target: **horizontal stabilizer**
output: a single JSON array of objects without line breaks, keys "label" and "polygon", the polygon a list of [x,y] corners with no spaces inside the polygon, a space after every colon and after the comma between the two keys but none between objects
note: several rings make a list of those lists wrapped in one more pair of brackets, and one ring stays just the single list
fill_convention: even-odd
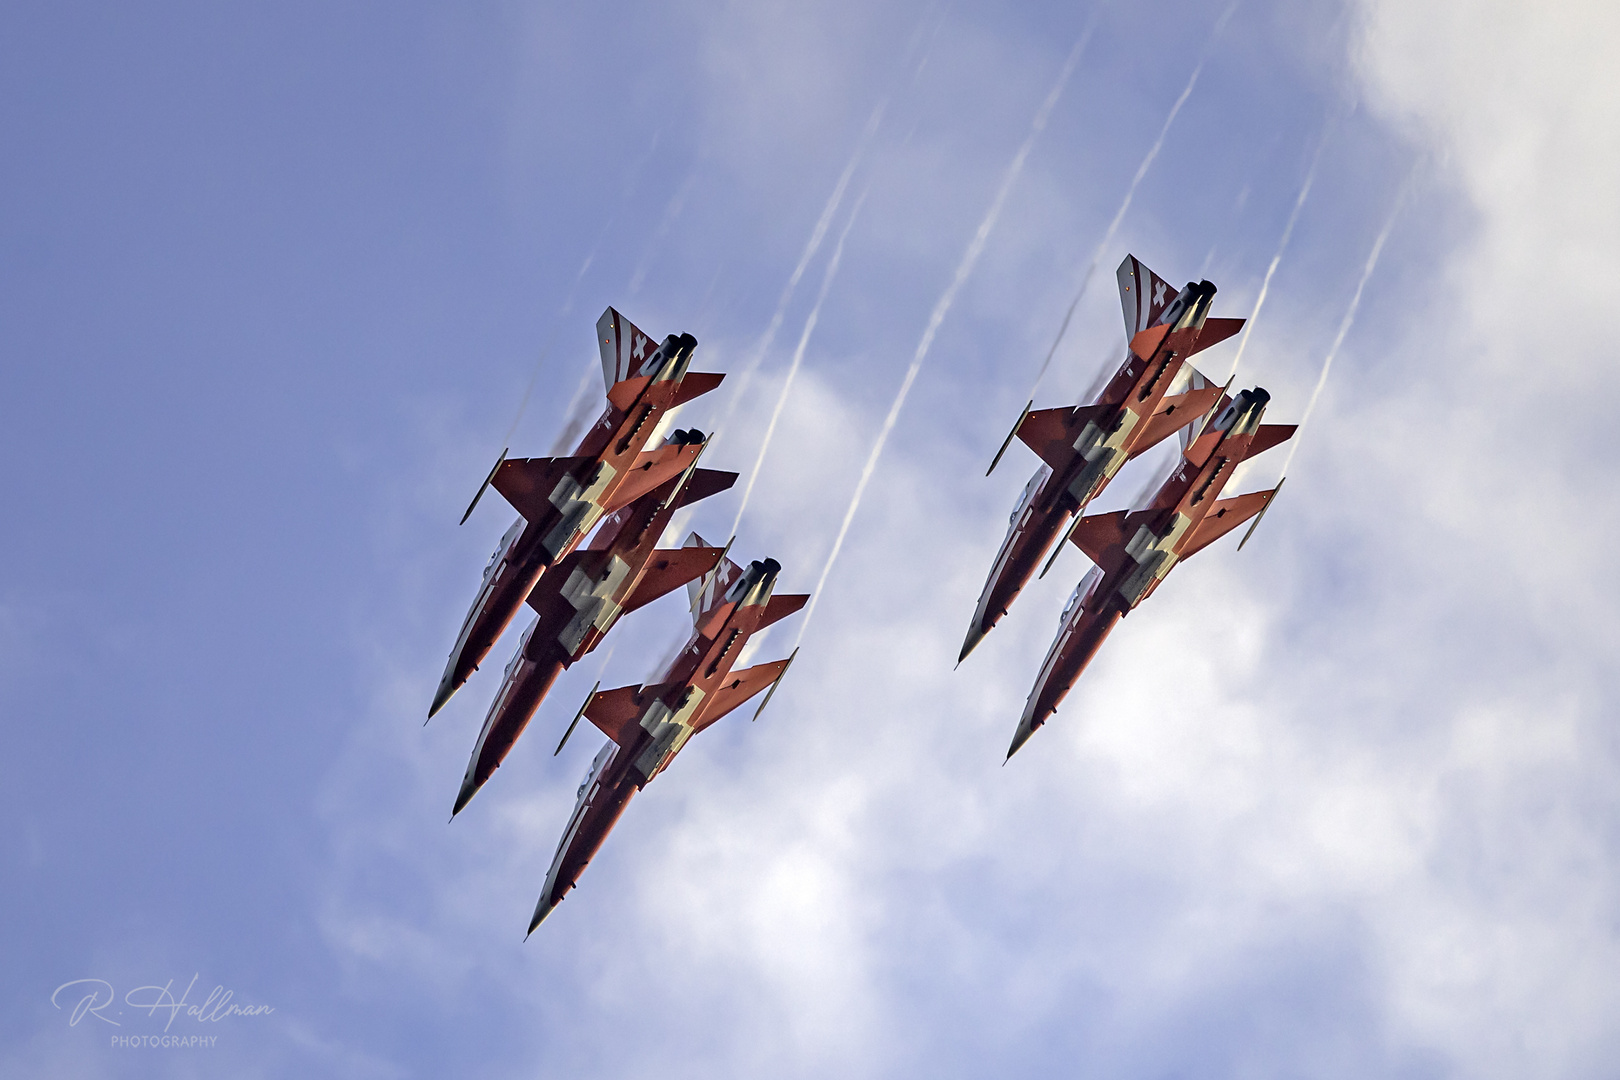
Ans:
[{"label": "horizontal stabilizer", "polygon": [[635,376],[620,381],[608,388],[607,397],[610,404],[621,413],[629,412],[645,389],[652,381],[650,376]]},{"label": "horizontal stabilizer", "polygon": [[712,547],[684,547],[676,549],[658,549],[653,551],[643,575],[624,602],[623,611],[627,613],[637,609],[706,574],[715,566],[723,553],[723,549]]},{"label": "horizontal stabilizer", "polygon": [[1244,460],[1252,458],[1265,451],[1286,441],[1294,435],[1298,426],[1290,424],[1267,424],[1261,423],[1252,438]]},{"label": "horizontal stabilizer", "polygon": [[635,741],[646,689],[638,684],[594,693],[583,708],[584,715],[601,731],[621,747],[627,747]]},{"label": "horizontal stabilizer", "polygon": [[1028,446],[1056,473],[1061,473],[1069,467],[1076,455],[1073,445],[1080,431],[1101,411],[1097,406],[1063,407],[1028,412],[1017,428],[1017,437]]},{"label": "horizontal stabilizer", "polygon": [[550,498],[558,483],[567,472],[591,460],[583,457],[543,458],[506,459],[497,469],[490,483],[527,521],[535,522],[543,519],[553,511]]},{"label": "horizontal stabilizer", "polygon": [[1107,552],[1113,548],[1124,548],[1129,538],[1124,535],[1126,511],[1118,511],[1109,513],[1082,517],[1071,530],[1069,539],[1096,564],[1101,565]]},{"label": "horizontal stabilizer", "polygon": [[1246,320],[1239,318],[1207,318],[1195,342],[1188,355],[1196,354],[1235,335],[1242,329]]},{"label": "horizontal stabilizer", "polygon": [[1130,349],[1136,356],[1145,360],[1152,358],[1161,346],[1165,337],[1171,328],[1169,324],[1160,324],[1144,330],[1132,337],[1129,344]]},{"label": "horizontal stabilizer", "polygon": [[701,731],[767,688],[782,675],[789,663],[789,658],[757,665],[731,673],[710,699],[707,707],[694,725],[694,732]]},{"label": "horizontal stabilizer", "polygon": [[630,503],[677,476],[692,464],[703,447],[701,443],[690,444],[668,443],[655,449],[644,451],[637,456],[624,477],[603,504],[604,513],[610,513]]},{"label": "horizontal stabilizer", "polygon": [[671,403],[671,408],[681,405],[718,387],[725,376],[721,373],[699,372],[688,371],[684,375]]},{"label": "horizontal stabilizer", "polygon": [[1179,554],[1179,558],[1185,559],[1244,523],[1262,511],[1275,494],[1276,488],[1219,500],[1212,506],[1210,511],[1186,539]]},{"label": "horizontal stabilizer", "polygon": [[802,609],[810,598],[809,594],[779,594],[770,596],[755,633]]},{"label": "horizontal stabilizer", "polygon": [[1224,388],[1214,385],[1206,385],[1163,400],[1133,445],[1130,456],[1134,458],[1188,424],[1200,419],[1221,395]]},{"label": "horizontal stabilizer", "polygon": [[692,504],[732,487],[738,478],[739,473],[699,468],[695,470],[676,498],[674,505],[676,509]]}]

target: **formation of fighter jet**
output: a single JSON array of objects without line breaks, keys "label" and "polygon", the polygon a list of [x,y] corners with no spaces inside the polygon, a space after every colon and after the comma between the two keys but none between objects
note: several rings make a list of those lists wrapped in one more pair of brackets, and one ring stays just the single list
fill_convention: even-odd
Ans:
[{"label": "formation of fighter jet", "polygon": [[[1125,361],[1090,404],[1031,412],[1028,405],[991,464],[992,472],[1015,435],[1044,461],[1025,489],[1011,517],[1010,528],[981,595],[959,659],[964,659],[1006,612],[1044,557],[1049,569],[1067,540],[1095,562],[1064,607],[1058,634],[1038,674],[1007,754],[1009,759],[1055,711],[1116,623],[1144,600],[1175,565],[1266,509],[1278,489],[1220,498],[1239,463],[1292,437],[1295,426],[1260,423],[1270,395],[1262,389],[1242,390],[1234,398],[1208,381],[1187,358],[1237,333],[1244,320],[1208,317],[1215,286],[1207,281],[1189,283],[1172,298],[1166,282],[1129,254],[1117,273],[1128,344]],[[1182,459],[1143,508],[1088,516],[1084,512],[1126,461],[1181,431]]]},{"label": "formation of fighter jet", "polygon": [[[495,551],[454,647],[428,714],[430,719],[469,678],[525,601],[536,611],[485,718],[452,811],[453,819],[498,768],[560,674],[596,647],[621,617],[686,584],[691,592],[694,632],[658,684],[593,693],[579,712],[611,737],[591,768],[548,877],[530,931],[573,886],[634,792],[663,770],[688,739],[763,690],[767,700],[794,657],[732,672],[748,637],[802,607],[808,595],[771,596],[781,566],[769,558],[742,568],[693,534],[680,549],[655,546],[677,510],[731,488],[738,474],[696,467],[708,439],[697,429],[675,431],[654,448],[647,448],[666,412],[716,387],[724,376],[687,370],[697,341],[689,335],[670,335],[658,346],[610,306],[596,325],[607,397],[606,409],[570,457],[500,459],[462,517],[463,523],[491,486],[521,514]],[[575,730],[570,724],[556,753]]]},{"label": "formation of fighter jet", "polygon": [[1125,257],[1117,273],[1128,344],[1125,361],[1089,404],[1033,411],[1027,405],[990,466],[992,473],[1015,435],[1043,460],[1012,514],[1011,527],[985,585],[959,657],[963,660],[1006,613],[1068,522],[1100,494],[1125,463],[1201,417],[1222,393],[1189,364],[1187,358],[1238,333],[1245,320],[1208,317],[1216,286],[1207,281],[1189,284],[1177,293],[1132,255]]},{"label": "formation of fighter jet", "polygon": [[[796,656],[735,669],[751,637],[806,605],[808,594],[773,594],[781,566],[769,557],[741,566],[693,532],[679,549],[656,547],[676,511],[731,488],[738,474],[697,467],[708,440],[698,429],[677,430],[649,448],[668,411],[717,387],[723,375],[688,371],[696,339],[671,334],[658,345],[610,307],[596,324],[607,402],[601,417],[568,457],[509,459],[503,453],[462,520],[491,486],[521,515],[498,545],[451,653],[428,714],[431,718],[468,679],[525,602],[537,612],[506,669],[476,741],[451,816],[459,814],[499,767],[562,672],[594,649],[623,617],[686,584],[694,627],[686,643],[651,684],[592,690],[557,744],[559,754],[583,717],[608,737],[581,785],[529,925],[530,934],[573,888],[636,792],[662,772],[690,739],[762,692],[761,712]],[[1216,286],[1204,280],[1175,291],[1132,255],[1117,272],[1128,346],[1122,364],[1082,405],[1023,412],[990,464],[992,472],[1016,436],[1043,462],[1021,496],[974,613],[958,662],[969,656],[1039,570],[1043,576],[1070,542],[1094,562],[1060,617],[1060,629],[1037,675],[1007,754],[1008,759],[1052,716],[1115,625],[1148,598],[1175,565],[1266,510],[1280,488],[1223,497],[1238,465],[1293,436],[1295,426],[1262,423],[1270,394],[1258,387],[1231,394],[1196,370],[1189,358],[1239,332],[1244,320],[1209,316]],[[1180,459],[1143,506],[1098,514],[1085,513],[1127,462],[1179,433]]]}]

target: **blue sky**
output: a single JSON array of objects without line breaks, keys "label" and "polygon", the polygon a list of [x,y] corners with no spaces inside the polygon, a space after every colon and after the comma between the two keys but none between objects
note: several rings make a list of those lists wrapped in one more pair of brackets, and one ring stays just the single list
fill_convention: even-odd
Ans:
[{"label": "blue sky", "polygon": [[[1247,2],[1212,41],[1217,6],[1108,5],[932,343],[771,711],[705,733],[634,804],[574,894],[525,945],[520,937],[597,736],[584,730],[554,759],[555,737],[589,687],[643,681],[687,630],[679,601],[648,607],[561,681],[499,775],[454,824],[444,823],[510,639],[431,726],[420,723],[484,561],[511,517],[497,499],[455,524],[497,452],[548,454],[594,356],[588,327],[612,303],[649,333],[694,332],[698,368],[735,374],[679,422],[721,432],[706,466],[749,468],[840,230],[849,234],[734,550],[783,562],[783,588],[810,588],[922,334],[1092,9],[1063,4],[536,5],[14,6],[0,16],[0,499],[0,715],[5,738],[0,1073],[23,1076],[980,1076],[1605,1076],[1620,1046],[1616,576],[1609,562],[1613,277],[1620,259],[1614,13],[1594,4],[1537,15],[1510,5]],[[1248,315],[1319,141],[1321,164],[1244,356],[1241,378],[1267,387],[1278,422],[1301,415],[1378,233],[1407,192],[1273,512],[1240,557],[1227,541],[1178,571],[1116,635],[1050,725],[1005,769],[1000,758],[1083,559],[1070,551],[958,671],[951,665],[1032,456],[1018,447],[984,479],[1098,243],[1200,58],[1208,58],[1079,307],[1036,404],[1072,403],[1121,346],[1111,268],[1130,250],[1170,280],[1214,279],[1217,315]],[[127,989],[193,977],[276,1012],[207,1025],[210,1048],[118,1049],[110,1037],[162,1031],[150,1015],[71,1025],[50,992],[80,977]],[[849,185],[753,379],[738,387],[836,184],[860,147]],[[686,524],[724,540],[737,494],[704,503]],[[1154,457],[1109,489],[1110,510],[1152,477]],[[784,622],[759,656],[785,655],[801,630]],[[1270,483],[1283,451],[1242,482]]]}]

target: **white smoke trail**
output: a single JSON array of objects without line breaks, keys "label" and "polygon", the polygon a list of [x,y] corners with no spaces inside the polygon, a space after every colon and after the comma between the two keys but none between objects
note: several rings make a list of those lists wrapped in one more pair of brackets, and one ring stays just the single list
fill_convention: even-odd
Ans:
[{"label": "white smoke trail", "polygon": [[1171,126],[1194,88],[1219,36],[1242,0],[1233,0],[1213,28],[1208,41],[1185,87],[1173,105],[1157,137],[1139,166],[1116,213],[1091,258],[1078,289],[1064,316],[1057,334],[1037,374],[1028,397],[1033,398],[1050,366],[1052,359],[1070,324],[1073,315],[1085,293],[1100,261],[1109,248],[1134,198],[1134,194],[1161,150]]},{"label": "white smoke trail", "polygon": [[936,304],[901,385],[866,461],[840,527],[799,626],[797,641],[801,641],[881,454],[941,325],[962,285],[971,273],[997,222],[1007,197],[1064,89],[1094,29],[1098,8],[1093,11],[1051,90],[1035,115],[1029,132],[1006,171],[986,215],[968,245],[952,279]]},{"label": "white smoke trail", "polygon": [[1313,411],[1324,388],[1333,362],[1353,323],[1366,286],[1375,268],[1385,244],[1417,174],[1415,166],[1399,192],[1389,214],[1370,252],[1352,298],[1324,361],[1318,379],[1299,422],[1295,435],[1289,442],[1290,448],[1279,477],[1285,477],[1300,443],[1303,430]]},{"label": "white smoke trail", "polygon": [[1234,378],[1269,290],[1269,286],[1290,241],[1291,236],[1313,183],[1323,150],[1328,140],[1330,129],[1324,131],[1313,154],[1306,176],[1287,221],[1277,248],[1265,274],[1252,311],[1245,324],[1243,334],[1229,372],[1228,380]]},{"label": "white smoke trail", "polygon": [[632,296],[638,293],[650,268],[651,263],[673,224],[679,217],[698,177],[698,170],[695,166],[681,186],[668,202],[658,225],[645,246],[641,257],[629,283],[628,291]]},{"label": "white smoke trail", "polygon": [[737,532],[793,383],[819,318],[819,314],[840,265],[847,237],[864,204],[868,192],[864,190],[857,200],[837,239],[833,252],[825,268],[822,282],[814,305],[807,319],[767,426],[765,434],[743,492],[731,530],[734,536]]},{"label": "white smoke trail", "polygon": [[710,435],[710,448],[726,429],[753,376],[769,351],[785,317],[786,310],[805,271],[821,245],[845,194],[850,181],[879,127],[888,103],[886,98],[874,108],[851,156],[839,178],[780,297],[766,330],[747,362],[735,376],[726,407]]},{"label": "white smoke trail", "polygon": [[[554,343],[558,330],[566,316],[571,312],[578,288],[622,210],[633,194],[642,170],[655,153],[662,134],[662,129],[655,132],[647,148],[628,170],[622,187],[618,206],[599,230],[571,285],[550,332],[539,353],[514,418],[502,442],[507,448],[525,412],[540,373]],[[564,412],[566,431],[575,426],[571,419],[589,386],[589,377],[595,366],[588,364],[585,376]],[[561,453],[562,449],[553,449],[552,454]]]}]

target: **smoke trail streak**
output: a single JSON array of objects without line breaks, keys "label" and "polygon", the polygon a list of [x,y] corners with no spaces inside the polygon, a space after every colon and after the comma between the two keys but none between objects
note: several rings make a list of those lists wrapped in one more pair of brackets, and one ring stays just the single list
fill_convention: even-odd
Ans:
[{"label": "smoke trail streak", "polygon": [[[572,283],[550,331],[538,354],[531,376],[522,394],[517,412],[502,441],[507,448],[524,414],[541,370],[554,342],[563,318],[570,313],[578,288],[622,210],[633,194],[642,169],[655,153],[662,134],[661,129],[655,132],[648,147],[629,169],[621,191],[618,208],[607,218],[594,240]],[[563,416],[569,417],[578,406],[589,384],[588,377],[591,369],[587,367],[587,378],[576,392]]]},{"label": "smoke trail streak", "polygon": [[1117,211],[1087,266],[1080,285],[1063,318],[1058,331],[1032,385],[1029,397],[1033,397],[1049,368],[1054,355],[1065,335],[1077,307],[1087,290],[1098,264],[1108,249],[1132,202],[1137,189],[1160,151],[1172,124],[1190,95],[1222,31],[1242,0],[1233,0],[1213,28],[1208,41],[1185,87],[1173,105],[1157,137],[1139,166]]},{"label": "smoke trail streak", "polygon": [[666,205],[665,211],[653,235],[649,239],[630,281],[628,291],[633,296],[638,293],[662,242],[681,213],[698,177],[698,169],[695,165],[681,186]]},{"label": "smoke trail streak", "polygon": [[1323,133],[1313,154],[1306,176],[1287,221],[1277,248],[1265,274],[1251,314],[1245,323],[1244,331],[1228,375],[1229,380],[1235,376],[1268,293],[1270,284],[1290,241],[1291,236],[1314,181],[1318,166],[1331,129],[1331,125]]},{"label": "smoke trail streak", "polygon": [[1300,443],[1303,430],[1313,411],[1324,388],[1333,362],[1353,323],[1366,286],[1375,268],[1385,244],[1417,174],[1415,166],[1399,192],[1389,214],[1370,252],[1352,298],[1324,361],[1318,379],[1299,422],[1279,477],[1285,477]]},{"label": "smoke trail streak", "polygon": [[866,461],[833,544],[799,626],[797,642],[801,641],[885,446],[941,324],[952,306],[959,290],[972,271],[996,225],[1008,195],[1063,91],[1095,27],[1098,8],[1094,7],[1092,13],[1052,87],[1032,121],[1029,133],[1010,164],[986,214],[971,240],[950,282],[934,307],[905,376]]},{"label": "smoke trail streak", "polygon": [[774,435],[775,430],[811,337],[819,319],[819,314],[840,265],[847,237],[866,199],[867,191],[863,191],[857,200],[837,239],[833,252],[826,266],[818,295],[805,324],[777,399],[736,513],[730,533],[736,534]]},{"label": "smoke trail streak", "polygon": [[839,178],[781,295],[765,332],[748,360],[736,376],[727,404],[710,437],[710,448],[727,428],[753,376],[769,351],[785,317],[786,310],[809,263],[817,253],[845,194],[850,181],[879,127],[888,103],[887,97],[874,108],[851,156]]}]

